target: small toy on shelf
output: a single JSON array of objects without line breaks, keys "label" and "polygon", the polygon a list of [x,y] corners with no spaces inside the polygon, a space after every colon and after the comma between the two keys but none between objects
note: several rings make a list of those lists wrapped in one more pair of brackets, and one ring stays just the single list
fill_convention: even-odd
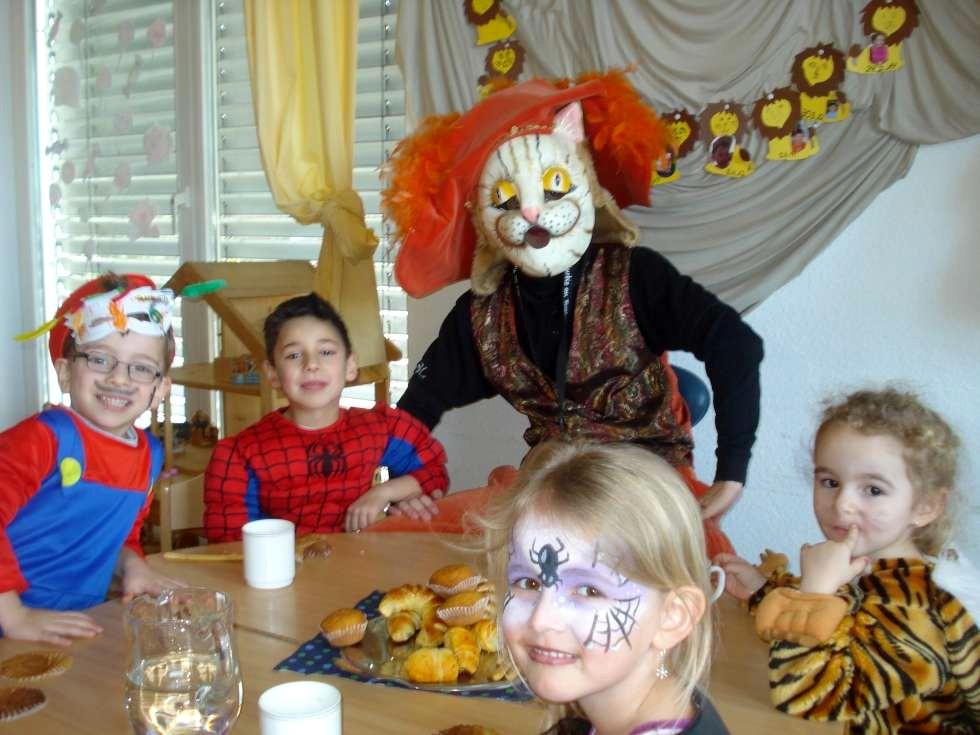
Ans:
[{"label": "small toy on shelf", "polygon": [[230,382],[237,384],[258,384],[260,381],[260,376],[256,369],[254,361],[250,356],[244,355],[234,359],[231,368]]},{"label": "small toy on shelf", "polygon": [[191,445],[201,447],[210,447],[215,445],[218,440],[218,428],[212,425],[209,414],[202,410],[198,410],[193,415],[189,423],[190,427],[190,431],[188,440]]}]

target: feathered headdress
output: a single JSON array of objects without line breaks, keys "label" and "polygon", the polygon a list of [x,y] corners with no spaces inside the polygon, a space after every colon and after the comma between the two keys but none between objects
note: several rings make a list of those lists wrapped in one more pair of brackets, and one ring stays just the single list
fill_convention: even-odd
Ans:
[{"label": "feathered headdress", "polygon": [[652,166],[668,147],[669,134],[654,110],[645,103],[620,70],[602,74],[589,73],[573,81],[535,79],[500,90],[465,112],[425,118],[413,135],[400,142],[388,164],[390,183],[382,193],[382,204],[394,227],[395,238],[401,242],[395,273],[402,288],[412,296],[421,297],[470,276],[478,237],[468,210],[473,204],[479,179],[488,156],[505,140],[532,132],[550,131],[556,111],[576,101],[582,104],[586,137],[599,185],[610,193],[618,206],[648,205]]},{"label": "feathered headdress", "polygon": [[[112,274],[90,280],[71,293],[57,310],[54,318],[36,329],[14,337],[19,341],[26,341],[49,333],[49,351],[53,363],[63,357],[65,345],[69,334],[80,344],[96,341],[116,331],[124,333],[130,331],[150,336],[165,336],[171,328],[173,307],[176,296],[171,289],[158,289],[148,277],[137,274]],[[186,297],[196,297],[218,290],[226,284],[222,279],[186,285],[180,295]]]}]

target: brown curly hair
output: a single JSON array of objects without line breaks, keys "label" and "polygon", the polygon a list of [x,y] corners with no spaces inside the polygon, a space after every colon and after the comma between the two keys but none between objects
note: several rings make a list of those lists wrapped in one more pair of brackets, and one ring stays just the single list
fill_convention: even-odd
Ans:
[{"label": "brown curly hair", "polygon": [[921,552],[935,556],[951,536],[954,516],[955,485],[960,439],[940,415],[923,404],[914,393],[896,388],[887,388],[882,390],[859,390],[838,401],[826,401],[814,442],[818,442],[822,431],[831,424],[838,423],[866,435],[884,435],[892,437],[903,444],[903,457],[909,478],[919,497],[944,497],[944,510],[936,520],[914,531],[911,538]]}]

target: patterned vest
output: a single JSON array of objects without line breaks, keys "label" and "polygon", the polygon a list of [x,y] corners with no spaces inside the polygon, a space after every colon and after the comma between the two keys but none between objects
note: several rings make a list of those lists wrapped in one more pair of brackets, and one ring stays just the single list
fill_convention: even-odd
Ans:
[{"label": "patterned vest", "polygon": [[644,444],[675,466],[690,465],[693,444],[687,424],[670,409],[676,383],[663,355],[650,353],[636,321],[629,295],[629,248],[619,245],[594,245],[590,250],[591,260],[585,263],[575,299],[564,408],[564,426],[560,425],[556,386],[523,352],[517,334],[515,292],[512,280],[504,278],[494,294],[472,297],[471,317],[476,344],[486,378],[515,409],[529,418],[530,426],[523,436],[529,445],[561,436],[604,442],[626,441]]}]

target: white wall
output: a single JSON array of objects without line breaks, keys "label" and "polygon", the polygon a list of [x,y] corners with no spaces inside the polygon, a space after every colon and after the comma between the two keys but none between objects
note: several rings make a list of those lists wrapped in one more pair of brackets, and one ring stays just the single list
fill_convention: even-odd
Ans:
[{"label": "white wall", "polygon": [[[810,510],[808,446],[815,424],[819,402],[827,393],[899,379],[915,389],[956,427],[963,441],[962,492],[969,497],[961,534],[972,557],[980,561],[980,541],[970,541],[980,530],[980,306],[980,191],[975,174],[980,168],[980,135],[967,140],[921,148],[909,175],[878,197],[801,275],[765,301],[746,319],[766,341],[766,357],[762,370],[762,416],[746,493],[722,524],[741,554],[752,555],[766,546],[789,550],[820,536]],[[500,463],[518,463],[525,449],[521,436],[527,422],[499,398],[447,414],[435,433],[446,445],[454,489],[482,485],[489,470]],[[411,353],[420,357],[461,288],[410,305]],[[713,478],[715,439],[712,412],[695,428],[697,470],[700,478]],[[675,362],[705,375],[691,355],[672,355]]]},{"label": "white wall", "polygon": [[0,180],[0,296],[0,419],[0,428],[6,428],[35,410],[36,381],[33,377],[33,361],[29,358],[34,346],[14,342],[12,336],[35,326],[25,314],[23,284],[28,281],[21,257],[25,231],[20,215],[24,212],[26,200],[24,189],[26,167],[24,159],[23,122],[23,63],[19,23],[22,17],[24,3],[19,0],[0,0],[0,17],[6,20],[0,24],[0,107]]}]

